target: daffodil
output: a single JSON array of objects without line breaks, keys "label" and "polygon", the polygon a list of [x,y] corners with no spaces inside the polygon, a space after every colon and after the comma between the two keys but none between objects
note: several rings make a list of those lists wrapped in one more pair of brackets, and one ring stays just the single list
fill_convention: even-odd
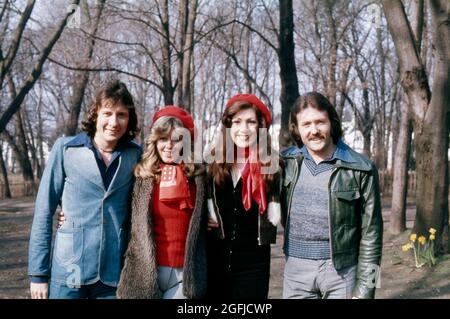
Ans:
[{"label": "daffodil", "polygon": [[422,245],[424,245],[426,241],[426,238],[424,236],[420,236],[418,239],[419,243]]},{"label": "daffodil", "polygon": [[[424,265],[428,264],[430,267],[436,265],[437,260],[436,260],[434,248],[434,243],[436,230],[430,227],[429,233],[430,233],[428,242],[426,237],[420,234],[419,236],[415,233],[410,234],[410,242],[402,246],[402,251],[407,252],[412,248],[415,262],[415,267],[418,268],[422,267]],[[417,239],[417,244],[415,243]]]},{"label": "daffodil", "polygon": [[402,251],[406,252],[407,251],[411,249],[412,247],[413,246],[409,243],[402,246]]}]

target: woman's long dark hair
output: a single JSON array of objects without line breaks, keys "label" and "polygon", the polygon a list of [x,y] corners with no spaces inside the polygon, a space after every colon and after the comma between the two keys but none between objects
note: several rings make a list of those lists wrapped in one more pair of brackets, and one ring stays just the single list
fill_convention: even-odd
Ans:
[{"label": "woman's long dark hair", "polygon": [[[269,128],[264,117],[260,110],[255,106],[244,101],[240,101],[235,103],[231,106],[225,109],[221,119],[222,127],[221,134],[222,132],[222,143],[218,143],[218,148],[213,148],[212,155],[221,154],[223,161],[221,162],[214,161],[209,168],[209,174],[217,185],[223,185],[227,179],[231,177],[231,170],[234,163],[228,163],[224,160],[227,158],[227,153],[234,151],[236,157],[236,145],[234,150],[226,150],[226,144],[227,134],[229,134],[229,129],[231,126],[233,117],[239,112],[248,109],[254,109],[258,123],[258,128]],[[272,149],[270,136],[268,133],[267,138],[267,151],[264,152],[260,149],[258,153],[258,159],[262,166],[270,166],[270,161],[276,158],[279,162],[279,157],[275,150]],[[274,174],[262,174],[267,186],[271,187],[275,179]],[[258,142],[259,140],[259,130],[258,132]]]}]

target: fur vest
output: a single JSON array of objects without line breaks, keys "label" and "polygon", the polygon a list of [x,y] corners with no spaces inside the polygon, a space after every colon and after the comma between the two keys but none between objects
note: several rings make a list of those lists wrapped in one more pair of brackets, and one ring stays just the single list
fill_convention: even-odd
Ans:
[{"label": "fur vest", "polygon": [[[117,298],[123,298],[134,299],[161,298],[157,282],[156,249],[155,245],[151,205],[154,180],[137,178],[133,189],[132,198],[131,231],[129,243],[125,255],[124,265],[117,290]],[[196,192],[195,206],[190,221],[186,244],[183,277],[183,294],[190,299],[202,298],[206,291],[206,242],[207,214],[205,192],[205,177],[203,173],[195,176]]]}]

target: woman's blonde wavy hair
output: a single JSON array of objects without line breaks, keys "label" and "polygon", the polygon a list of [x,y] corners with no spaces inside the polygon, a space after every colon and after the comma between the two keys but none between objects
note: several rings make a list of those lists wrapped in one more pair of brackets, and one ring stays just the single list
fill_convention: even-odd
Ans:
[{"label": "woman's blonde wavy hair", "polygon": [[[159,182],[161,174],[160,164],[163,163],[158,153],[156,145],[157,141],[162,138],[170,138],[170,135],[174,129],[181,128],[185,128],[180,120],[171,116],[164,116],[155,121],[152,127],[149,135],[145,140],[145,145],[146,147],[141,160],[136,166],[134,170],[134,175],[138,178],[146,179],[147,178],[152,178]],[[191,150],[192,157],[189,163],[184,162],[184,170],[188,178],[191,178],[198,174],[202,167],[194,165],[193,156],[193,150]]]}]

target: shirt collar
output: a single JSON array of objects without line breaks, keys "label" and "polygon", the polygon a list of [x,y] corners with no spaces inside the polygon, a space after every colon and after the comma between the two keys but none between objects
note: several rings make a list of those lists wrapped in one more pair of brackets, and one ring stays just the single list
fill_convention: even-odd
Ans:
[{"label": "shirt collar", "polygon": [[[339,139],[334,152],[332,156],[328,159],[324,160],[324,162],[330,162],[336,160],[340,160],[344,162],[356,162],[353,157],[350,153],[349,150],[349,146],[344,143],[341,139]],[[303,145],[300,149],[300,151],[304,157],[305,158],[311,160],[313,160],[307,149],[305,145]]]}]

